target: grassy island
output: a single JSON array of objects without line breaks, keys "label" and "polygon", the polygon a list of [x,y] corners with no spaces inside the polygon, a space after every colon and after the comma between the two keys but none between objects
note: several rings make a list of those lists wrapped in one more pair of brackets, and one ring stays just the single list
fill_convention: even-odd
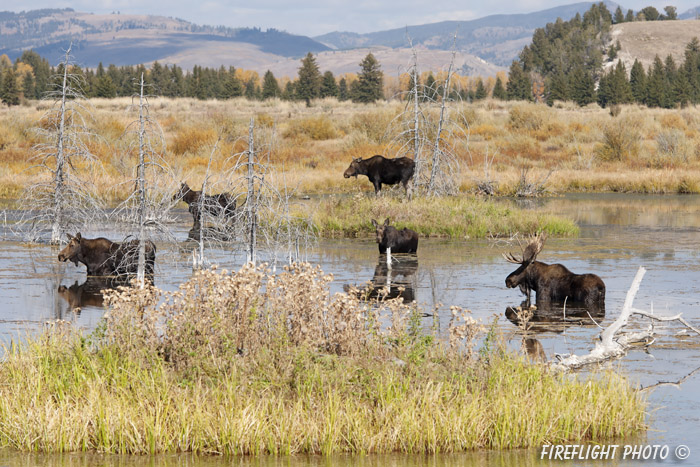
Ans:
[{"label": "grassy island", "polygon": [[499,449],[529,447],[572,441],[598,441],[631,435],[644,429],[646,400],[621,377],[611,372],[587,378],[554,373],[500,346],[496,330],[475,321],[468,311],[453,306],[449,330],[438,333],[416,306],[389,299],[368,305],[351,292],[330,295],[328,284],[333,278],[307,264],[297,264],[276,275],[262,267],[248,266],[234,273],[214,269],[199,271],[174,294],[153,288],[115,290],[107,296],[108,310],[99,328],[86,337],[58,323],[39,336],[8,347],[0,370],[0,445],[24,451],[62,452],[151,453],[188,452],[225,455],[454,452],[482,448]]}]

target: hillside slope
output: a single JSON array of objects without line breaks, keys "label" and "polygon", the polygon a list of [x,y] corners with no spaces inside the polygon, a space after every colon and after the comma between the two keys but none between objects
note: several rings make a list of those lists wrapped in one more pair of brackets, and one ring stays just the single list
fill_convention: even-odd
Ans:
[{"label": "hillside slope", "polygon": [[678,66],[684,59],[685,46],[695,37],[700,38],[700,20],[690,19],[688,20],[644,22],[635,22],[618,24],[613,26],[611,43],[620,42],[621,49],[618,53],[618,58],[622,60],[629,72],[635,59],[639,59],[646,71],[653,62],[657,54],[663,61],[670,53]]},{"label": "hillside slope", "polygon": [[[309,52],[321,52],[330,48],[312,39],[272,29],[265,31],[255,28],[234,29],[222,27],[200,26],[180,19],[158,16],[112,14],[100,15],[77,12],[71,9],[48,9],[18,13],[0,12],[0,54],[6,54],[12,59],[18,57],[22,51],[31,48],[47,58],[53,64],[57,63],[70,42],[74,44],[73,52],[79,64],[93,68],[100,62],[121,66],[148,63],[156,60],[166,63],[176,63],[184,68],[189,68],[195,64],[214,67],[236,63],[231,57],[249,58],[256,53],[261,55],[253,61],[270,62],[279,57],[300,57]],[[185,57],[194,57],[189,62]]]}]

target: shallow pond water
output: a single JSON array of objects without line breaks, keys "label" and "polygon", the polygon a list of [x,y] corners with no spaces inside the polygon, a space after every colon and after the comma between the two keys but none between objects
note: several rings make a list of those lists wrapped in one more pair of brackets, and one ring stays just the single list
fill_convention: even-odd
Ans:
[{"label": "shallow pond water", "polygon": [[[634,303],[635,307],[667,315],[680,313],[695,326],[700,327],[700,196],[665,196],[606,194],[592,194],[523,201],[523,206],[541,209],[574,218],[581,228],[580,237],[564,239],[549,238],[537,260],[549,263],[562,263],[575,272],[597,273],[606,283],[606,315],[594,318],[603,327],[616,318],[636,271],[641,265],[648,269]],[[488,323],[495,319],[512,347],[518,349],[524,338],[533,339],[549,360],[556,354],[584,353],[591,349],[601,329],[589,318],[535,322],[526,335],[507,318],[506,308],[520,304],[523,297],[519,290],[505,288],[504,278],[516,268],[501,257],[502,252],[521,253],[517,244],[503,240],[463,240],[421,239],[417,258],[398,257],[389,275],[379,256],[376,244],[368,239],[323,240],[306,252],[309,262],[320,264],[325,272],[333,274],[332,292],[339,292],[351,285],[361,285],[373,279],[378,284],[400,285],[427,311],[441,303],[438,314],[441,327],[448,325],[450,304],[470,309],[474,317]],[[0,251],[0,277],[4,286],[0,292],[0,339],[5,341],[41,327],[47,320],[64,319],[88,330],[97,326],[103,312],[99,300],[100,283],[86,282],[85,267],[57,261],[58,248],[45,245],[31,246],[7,240]],[[635,384],[646,387],[661,381],[676,381],[700,367],[700,337],[684,332],[679,323],[656,324],[657,342],[647,351],[639,350],[606,365],[628,375]],[[650,432],[638,442],[690,446],[692,459],[700,460],[700,372],[687,378],[680,386],[661,386],[651,392]],[[186,241],[189,225],[186,211],[173,226],[177,241],[159,243],[155,283],[163,289],[174,290],[191,275],[191,252],[195,245]],[[525,451],[513,453],[472,453],[459,456],[342,458],[342,463],[379,464],[413,465],[462,463],[529,464],[538,460],[535,452]],[[208,259],[224,268],[237,269],[245,259],[243,252],[231,247],[208,249]],[[179,455],[168,460],[187,465],[213,462]],[[63,456],[67,465],[90,463],[84,456]],[[285,465],[328,463],[314,458],[298,458]],[[105,231],[85,231],[84,236],[107,235]],[[634,326],[646,327],[649,322],[634,318]],[[40,456],[20,463],[45,463]],[[113,462],[124,465],[133,462],[122,458]],[[269,460],[261,463],[270,466],[278,462]],[[10,461],[0,456],[0,465]],[[28,457],[16,457],[11,464]],[[152,459],[155,464],[168,461]]]}]

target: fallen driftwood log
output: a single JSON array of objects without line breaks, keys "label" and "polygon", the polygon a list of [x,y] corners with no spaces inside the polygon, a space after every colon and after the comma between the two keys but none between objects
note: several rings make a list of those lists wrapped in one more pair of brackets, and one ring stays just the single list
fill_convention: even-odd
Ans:
[{"label": "fallen driftwood log", "polygon": [[626,326],[631,315],[636,314],[658,321],[679,321],[700,336],[700,330],[692,326],[678,314],[670,317],[657,316],[650,312],[633,308],[632,303],[647,269],[640,267],[627,293],[620,316],[606,328],[602,332],[599,340],[592,351],[586,355],[556,355],[558,361],[551,363],[551,368],[555,370],[564,371],[572,369],[577,369],[590,364],[598,363],[623,356],[633,344],[642,343],[649,345],[654,342],[654,332],[653,323],[646,331],[638,332],[623,333],[621,329]]}]

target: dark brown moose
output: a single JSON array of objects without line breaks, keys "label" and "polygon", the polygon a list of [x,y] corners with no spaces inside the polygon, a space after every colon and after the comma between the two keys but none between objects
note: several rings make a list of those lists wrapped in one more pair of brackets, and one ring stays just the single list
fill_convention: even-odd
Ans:
[{"label": "dark brown moose", "polygon": [[516,258],[512,253],[503,255],[508,262],[521,265],[515,271],[508,275],[505,281],[507,287],[511,288],[518,287],[527,296],[526,303],[530,307],[530,291],[536,291],[536,302],[538,306],[564,301],[584,304],[589,310],[600,311],[604,310],[605,290],[605,285],[599,276],[592,274],[574,274],[561,264],[546,264],[535,260],[542,248],[546,239],[546,234],[542,233],[532,238],[528,245],[523,249],[522,258]]},{"label": "dark brown moose", "polygon": [[376,240],[378,244],[380,254],[386,254],[387,248],[391,248],[391,253],[416,253],[418,245],[418,235],[415,231],[405,228],[399,231],[394,227],[389,225],[390,221],[388,217],[381,226],[375,219],[370,220],[376,229]]},{"label": "dark brown moose", "polygon": [[[138,273],[138,264],[139,244],[138,240],[132,240],[120,243],[114,242],[102,237],[93,239],[83,238],[79,232],[74,236],[67,234],[69,243],[61,250],[58,256],[59,262],[72,261],[76,266],[80,263],[86,264],[88,276],[120,276]],[[146,241],[145,275],[153,276],[156,251],[156,246],[150,241]]]},{"label": "dark brown moose", "polygon": [[388,159],[380,155],[376,155],[364,160],[360,158],[354,159],[344,173],[345,178],[361,175],[366,175],[375,188],[375,194],[380,195],[382,184],[391,185],[402,183],[407,196],[408,194],[408,183],[414,173],[415,163],[411,158],[404,157]]},{"label": "dark brown moose", "polygon": [[192,190],[186,182],[182,182],[180,187],[173,197],[173,200],[181,200],[188,204],[188,210],[193,216],[195,225],[200,223],[201,219],[201,211],[203,210],[214,216],[218,216],[223,215],[228,218],[233,218],[236,213],[236,199],[231,193],[224,193],[213,195],[204,195],[202,200],[202,191]]}]

